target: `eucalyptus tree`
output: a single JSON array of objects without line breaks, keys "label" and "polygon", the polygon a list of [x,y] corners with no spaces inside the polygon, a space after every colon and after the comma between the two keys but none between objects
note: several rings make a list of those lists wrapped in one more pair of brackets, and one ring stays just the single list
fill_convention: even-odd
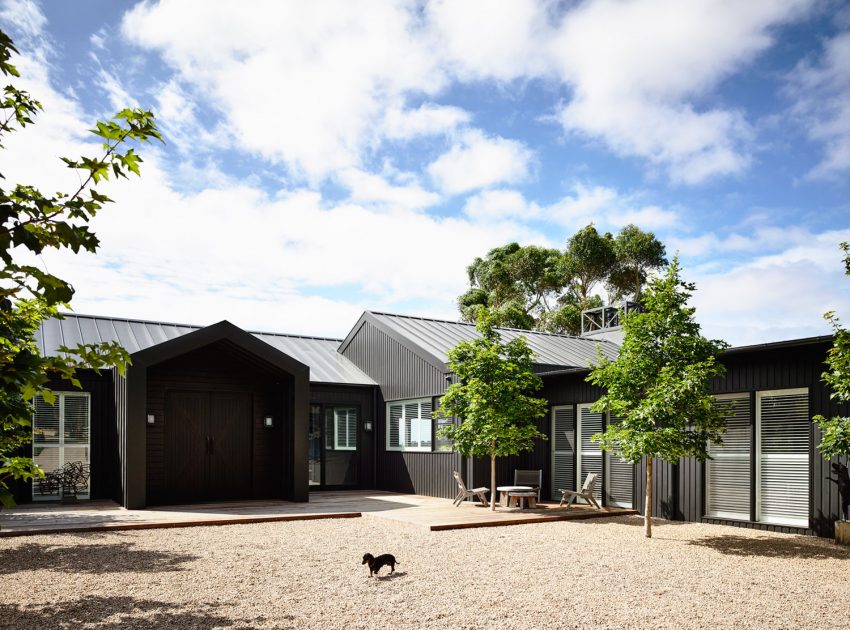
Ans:
[{"label": "eucalyptus tree", "polygon": [[621,420],[616,423],[609,423],[605,431],[592,437],[601,447],[634,464],[646,459],[645,535],[650,538],[653,498],[653,459],[658,458],[674,464],[684,457],[694,457],[700,461],[708,459],[708,441],[720,444],[725,427],[725,410],[716,404],[711,394],[710,380],[725,373],[725,368],[718,360],[718,355],[729,345],[719,340],[710,340],[702,336],[700,326],[694,319],[695,308],[687,306],[696,285],[681,280],[679,261],[675,257],[663,276],[650,280],[642,298],[643,310],[624,315],[625,339],[615,360],[601,359],[591,370],[588,381],[607,391],[593,406],[594,411],[605,412]]},{"label": "eucalyptus tree", "polygon": [[[20,454],[31,439],[32,400],[37,393],[52,403],[55,397],[46,386],[51,379],[63,379],[79,387],[75,373],[80,367],[100,368],[114,365],[122,372],[129,357],[119,345],[110,343],[82,345],[75,348],[62,348],[64,354],[53,357],[42,357],[34,338],[40,324],[70,302],[75,291],[68,282],[29,262],[47,250],[96,251],[100,243],[88,224],[110,199],[93,186],[112,177],[127,177],[131,173],[139,176],[142,159],[126,144],[161,139],[151,112],[140,109],[124,109],[111,120],[97,122],[92,133],[100,139],[101,151],[97,157],[60,158],[68,167],[80,173],[80,186],[71,193],[42,194],[35,186],[23,184],[0,188],[0,253],[4,266],[0,273],[0,501],[9,506],[14,499],[7,483],[15,478],[25,480],[44,475],[30,458]],[[24,91],[7,84],[0,102],[0,139],[31,124],[43,105]],[[0,72],[7,77],[20,77],[17,68],[11,64],[12,55],[18,52],[9,36],[0,31]]]},{"label": "eucalyptus tree", "polygon": [[631,224],[624,227],[613,240],[613,249],[616,261],[606,280],[606,287],[610,298],[614,301],[627,297],[639,302],[642,289],[646,282],[650,272],[660,269],[667,264],[665,245],[651,232],[646,232]]}]

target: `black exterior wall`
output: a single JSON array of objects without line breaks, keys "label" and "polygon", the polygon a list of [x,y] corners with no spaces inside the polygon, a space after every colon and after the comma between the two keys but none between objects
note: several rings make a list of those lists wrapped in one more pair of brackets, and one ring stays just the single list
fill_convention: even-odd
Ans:
[{"label": "black exterior wall", "polygon": [[[376,413],[378,390],[374,385],[362,386],[327,384],[314,384],[310,384],[310,403],[328,406],[355,406],[359,411],[359,420],[356,457],[357,465],[357,482],[354,488],[369,489],[375,488],[375,443],[379,424]],[[367,423],[371,423],[372,431],[366,431],[365,427]],[[307,443],[305,439],[305,449]]]},{"label": "black exterior wall", "polygon": [[[81,389],[65,381],[49,381],[48,388],[58,392],[62,391],[73,392],[85,391],[90,393],[90,498],[95,499],[108,499],[120,501],[121,495],[121,481],[118,450],[117,446],[119,442],[115,420],[114,380],[112,371],[105,370],[98,374],[90,370],[79,370],[76,375],[81,384]],[[32,501],[32,482],[15,482],[12,487],[16,503],[28,503]],[[28,457],[32,456],[32,447],[28,446],[22,454]]]},{"label": "black exterior wall", "polygon": [[[756,391],[806,388],[809,392],[809,414],[835,415],[848,413],[847,409],[835,404],[821,380],[826,353],[832,342],[828,338],[729,350],[722,358],[728,374],[711,382],[713,394],[748,393],[754,408]],[[810,441],[811,480],[810,497],[810,528],[797,528],[746,521],[706,518],[704,502],[704,464],[692,459],[683,460],[675,464],[655,460],[653,514],[669,519],[710,522],[776,531],[806,533],[829,537],[834,536],[834,522],[839,516],[839,497],[836,485],[828,481],[829,463],[823,460],[816,449],[821,437],[819,429],[812,423]],[[602,392],[585,382],[587,371],[544,376],[544,396],[550,401],[550,406],[594,402]],[[636,467],[635,506],[641,514],[644,509],[646,467],[643,463]],[[534,463],[544,467],[544,484],[549,474],[549,461],[535,449]]]}]

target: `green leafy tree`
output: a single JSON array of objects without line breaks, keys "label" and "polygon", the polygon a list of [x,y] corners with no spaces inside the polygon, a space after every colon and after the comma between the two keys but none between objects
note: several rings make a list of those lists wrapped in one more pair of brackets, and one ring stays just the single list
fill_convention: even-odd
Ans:
[{"label": "green leafy tree", "polygon": [[452,441],[459,452],[468,457],[489,457],[491,462],[491,510],[495,510],[496,458],[513,455],[532,449],[536,438],[547,439],[536,427],[535,420],[546,414],[547,400],[531,395],[542,387],[542,382],[532,369],[533,354],[522,336],[504,343],[496,327],[496,318],[485,308],[480,310],[477,326],[480,337],[460,343],[449,352],[449,367],[459,380],[447,388],[438,411],[441,417],[455,417],[463,419],[460,424],[450,425],[441,430],[442,436]]},{"label": "green leafy tree", "polygon": [[696,285],[681,280],[678,259],[674,258],[663,276],[650,280],[642,300],[643,310],[625,315],[625,340],[615,361],[602,359],[591,371],[588,381],[605,389],[606,393],[593,406],[594,410],[620,418],[622,422],[609,424],[605,432],[593,436],[603,450],[610,451],[635,465],[646,457],[647,467],[645,517],[645,535],[651,537],[653,470],[653,457],[676,463],[683,457],[694,457],[701,461],[708,459],[708,442],[722,443],[721,435],[725,430],[725,410],[716,405],[711,395],[710,380],[725,373],[725,367],[717,361],[719,353],[729,345],[724,342],[704,338],[694,317],[695,309],[687,305]]},{"label": "green leafy tree", "polygon": [[476,322],[479,309],[486,308],[491,310],[499,326],[571,334],[581,334],[581,314],[583,310],[599,307],[606,303],[596,289],[603,283],[611,299],[618,300],[627,296],[638,297],[650,272],[666,264],[664,246],[651,232],[644,232],[632,225],[626,226],[614,237],[609,233],[600,234],[591,223],[568,239],[564,251],[512,243],[490,250],[485,258],[477,257],[467,269],[470,288],[457,299],[463,321]]},{"label": "green leafy tree", "polygon": [[[100,157],[61,158],[69,168],[82,172],[81,183],[75,192],[44,195],[34,186],[19,183],[12,188],[0,188],[0,256],[5,264],[0,276],[0,500],[7,506],[13,501],[8,482],[14,479],[27,480],[44,475],[30,458],[21,456],[21,451],[31,440],[32,398],[39,393],[51,404],[55,397],[46,387],[51,379],[66,380],[79,388],[76,370],[84,367],[96,369],[113,366],[122,371],[130,356],[115,343],[82,345],[75,348],[62,348],[63,355],[55,357],[42,357],[33,338],[43,320],[56,316],[60,308],[67,308],[74,291],[69,283],[27,261],[47,250],[96,251],[99,241],[89,226],[90,219],[111,199],[92,188],[95,184],[113,177],[126,177],[131,173],[138,175],[141,159],[132,148],[122,150],[128,142],[161,139],[151,112],[138,109],[124,109],[110,121],[98,122],[92,131],[103,143]],[[33,119],[43,106],[26,92],[7,84],[0,102],[0,138],[33,123]],[[10,62],[17,50],[9,37],[0,30],[0,72],[7,77],[20,77],[18,70]]]},{"label": "green leafy tree", "polygon": [[[822,379],[832,391],[831,398],[845,404],[850,404],[850,330],[844,327],[835,312],[830,311],[823,316],[830,324],[834,333],[834,345],[828,352],[826,363],[828,369],[822,375]],[[827,460],[840,456],[850,456],[850,417],[838,416],[827,418],[822,415],[816,415],[814,421],[822,431],[822,437],[818,448],[822,456]],[[847,275],[850,275],[850,244],[841,242],[841,247],[844,252],[844,263]]]},{"label": "green leafy tree", "polygon": [[564,285],[562,254],[556,250],[534,246],[523,247],[516,243],[492,249],[485,258],[477,257],[467,269],[471,288],[457,300],[464,321],[476,322],[480,309],[487,308],[499,326],[526,329],[534,329],[541,314],[553,308]]},{"label": "green leafy tree", "polygon": [[615,302],[626,297],[639,301],[641,293],[650,272],[660,269],[667,264],[665,247],[652,232],[645,232],[631,224],[624,227],[613,240],[613,249],[616,261],[606,279],[606,285],[610,299]]}]

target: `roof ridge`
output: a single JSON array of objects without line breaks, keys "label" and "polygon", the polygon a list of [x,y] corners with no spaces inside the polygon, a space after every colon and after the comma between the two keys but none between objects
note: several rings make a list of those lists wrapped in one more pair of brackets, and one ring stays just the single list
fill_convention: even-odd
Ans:
[{"label": "roof ridge", "polygon": [[[58,314],[65,318],[89,318],[98,320],[119,321],[146,324],[176,326],[186,328],[202,329],[207,326],[196,324],[190,324],[156,320],[121,317],[117,317],[87,314],[72,312],[61,312]],[[273,332],[243,329],[250,334],[256,334],[282,337],[341,342],[341,338],[325,337],[287,333]]]},{"label": "roof ridge", "polygon": [[[591,339],[578,335],[574,335],[544,331],[539,331],[508,327],[497,327],[497,330],[501,330],[538,335],[569,339],[573,339],[598,343],[600,342],[613,343],[608,340],[600,339]],[[372,314],[393,317],[459,325],[473,327],[477,326],[474,323],[430,317],[375,311],[366,311]]]}]

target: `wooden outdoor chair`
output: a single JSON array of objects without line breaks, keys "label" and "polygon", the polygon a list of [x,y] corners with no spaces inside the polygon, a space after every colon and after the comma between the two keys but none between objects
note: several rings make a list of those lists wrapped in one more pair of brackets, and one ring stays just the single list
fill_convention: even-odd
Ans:
[{"label": "wooden outdoor chair", "polygon": [[536,470],[515,470],[514,485],[519,486],[530,486],[536,493],[537,500],[539,503],[542,483],[542,469],[538,469]]},{"label": "wooden outdoor chair", "polygon": [[482,487],[471,489],[467,489],[462,478],[458,472],[454,470],[453,475],[459,489],[458,494],[453,502],[456,507],[459,507],[462,502],[466,499],[473,496],[477,497],[481,504],[485,506],[489,505],[486,494],[490,492],[489,488]]},{"label": "wooden outdoor chair", "polygon": [[577,498],[584,499],[593,505],[598,509],[602,509],[596,500],[593,495],[598,477],[598,473],[588,473],[581,490],[577,491],[558,489],[562,493],[562,497],[559,506],[563,505],[565,499],[569,498],[567,504],[567,510],[574,503]]}]

